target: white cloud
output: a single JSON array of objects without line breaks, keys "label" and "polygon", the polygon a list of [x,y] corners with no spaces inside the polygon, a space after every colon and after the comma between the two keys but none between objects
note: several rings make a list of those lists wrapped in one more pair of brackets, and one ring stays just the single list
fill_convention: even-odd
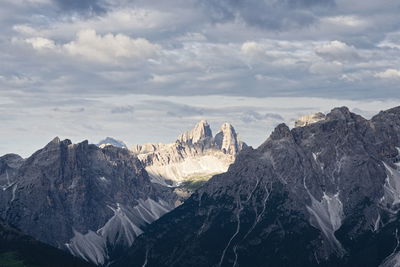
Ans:
[{"label": "white cloud", "polygon": [[13,30],[14,30],[20,34],[29,36],[33,36],[38,35],[38,31],[32,27],[27,25],[15,25],[13,26]]},{"label": "white cloud", "polygon": [[378,47],[384,48],[386,47],[391,48],[395,48],[400,49],[400,32],[393,32],[386,34],[386,35],[385,39],[378,44]]},{"label": "white cloud", "polygon": [[208,40],[206,39],[208,38],[201,33],[197,32],[190,32],[177,38],[176,40],[178,41],[185,42],[200,42]]},{"label": "white cloud", "polygon": [[40,37],[26,38],[25,42],[31,45],[34,49],[42,52],[47,51],[53,51],[63,53],[65,52],[72,56],[81,57],[92,61],[106,63],[119,63],[121,60],[126,59],[140,60],[153,57],[162,48],[158,45],[152,43],[145,39],[141,38],[135,39],[123,34],[109,34],[101,35],[97,34],[95,30],[91,29],[78,31],[75,40],[64,44],[57,44],[51,39]]},{"label": "white cloud", "polygon": [[323,74],[330,75],[337,74],[341,72],[343,68],[343,66],[340,62],[334,61],[332,62],[316,62],[311,65],[309,69],[310,72],[314,74]]},{"label": "white cloud", "polygon": [[386,70],[382,72],[378,72],[375,74],[375,78],[376,77],[384,79],[400,79],[400,70],[394,69],[386,69]]},{"label": "white cloud", "polygon": [[360,57],[356,49],[352,46],[350,46],[343,42],[335,40],[327,43],[323,43],[323,44],[317,46],[315,49],[316,54],[325,59],[330,60],[348,61],[360,59]]},{"label": "white cloud", "polygon": [[176,78],[172,75],[158,75],[154,74],[153,76],[152,74],[151,82],[156,83],[168,83],[176,81]]},{"label": "white cloud", "polygon": [[368,22],[361,18],[356,16],[342,15],[340,16],[335,16],[323,18],[323,22],[325,22],[336,25],[340,26],[353,27],[364,27],[368,25]]},{"label": "white cloud", "polygon": [[247,55],[255,56],[260,55],[265,55],[266,53],[266,47],[263,45],[259,43],[253,41],[249,41],[244,43],[243,43],[241,47],[241,52]]},{"label": "white cloud", "polygon": [[50,50],[56,49],[56,45],[54,41],[46,38],[40,37],[35,37],[33,38],[29,38],[25,40],[27,43],[31,44],[34,49],[39,50],[51,49]]},{"label": "white cloud", "polygon": [[76,40],[62,46],[71,55],[84,57],[90,60],[108,63],[114,63],[121,59],[142,59],[149,58],[155,55],[160,48],[160,46],[149,42],[148,40],[141,38],[133,39],[128,36],[121,34],[107,34],[103,36],[97,34],[95,30],[89,29],[78,32]]}]

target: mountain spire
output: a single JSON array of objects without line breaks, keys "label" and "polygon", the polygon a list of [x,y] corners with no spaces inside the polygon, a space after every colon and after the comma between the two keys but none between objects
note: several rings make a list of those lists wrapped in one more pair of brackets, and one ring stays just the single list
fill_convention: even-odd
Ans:
[{"label": "mountain spire", "polygon": [[212,138],[212,133],[211,129],[209,125],[206,120],[202,120],[190,131],[188,131],[182,134],[178,137],[178,141],[185,143],[191,143],[193,144],[198,142],[201,140],[209,137]]}]

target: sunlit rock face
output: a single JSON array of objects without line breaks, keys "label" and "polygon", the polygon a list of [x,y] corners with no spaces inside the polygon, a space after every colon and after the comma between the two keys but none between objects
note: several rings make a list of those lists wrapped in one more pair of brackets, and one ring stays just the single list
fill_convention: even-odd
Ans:
[{"label": "sunlit rock face", "polygon": [[400,204],[400,107],[381,112],[369,120],[351,112],[345,107],[334,109],[318,122],[291,129],[284,124],[278,125],[268,139],[257,149],[247,148],[242,151],[226,173],[216,175],[179,207],[150,226],[140,239],[135,241],[128,254],[114,265],[119,266],[128,263],[133,266],[172,266],[302,266],[398,266],[400,257],[400,223],[399,216]]},{"label": "sunlit rock face", "polygon": [[232,125],[228,123],[224,123],[221,127],[220,131],[213,137],[211,129],[209,125],[206,121],[200,121],[193,129],[180,135],[174,143],[168,144],[162,144],[158,143],[154,144],[134,145],[131,149],[138,157],[144,165],[146,170],[149,174],[153,183],[157,183],[164,186],[176,188],[175,192],[183,199],[187,198],[199,185],[203,183],[215,174],[226,172],[228,168],[234,161],[238,153],[246,146],[244,142],[240,141]]},{"label": "sunlit rock face", "polygon": [[295,127],[303,127],[317,122],[321,121],[325,119],[325,115],[323,113],[319,112],[317,113],[311,114],[300,117],[299,119],[295,121]]},{"label": "sunlit rock face", "polygon": [[112,146],[106,146],[102,149],[94,145],[90,145],[87,141],[77,144],[73,144],[68,140],[62,141],[58,138],[54,138],[50,143],[27,159],[23,160],[19,157],[14,155],[0,158],[0,180],[2,188],[0,192],[0,216],[6,221],[39,240],[65,250],[88,261],[98,264],[105,264],[112,258],[131,245],[135,238],[142,233],[149,224],[174,208],[176,200],[176,194],[169,188],[152,183],[140,160],[129,150]]}]

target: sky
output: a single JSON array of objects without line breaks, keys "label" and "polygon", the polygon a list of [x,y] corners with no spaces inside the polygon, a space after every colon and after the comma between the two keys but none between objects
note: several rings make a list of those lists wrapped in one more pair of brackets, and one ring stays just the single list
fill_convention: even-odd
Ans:
[{"label": "sky", "polygon": [[1,0],[0,19],[0,154],[17,153],[25,158],[57,136],[79,142],[87,139],[94,144],[107,135],[123,140],[130,145],[151,142],[173,142],[180,133],[193,127],[198,120],[207,119],[215,133],[224,121],[232,123],[242,140],[256,147],[264,141],[277,124],[284,122],[292,127],[297,117],[318,111],[327,112],[337,106],[348,106],[352,111],[369,118],[381,110],[400,105],[400,1],[393,0],[145,0]]}]

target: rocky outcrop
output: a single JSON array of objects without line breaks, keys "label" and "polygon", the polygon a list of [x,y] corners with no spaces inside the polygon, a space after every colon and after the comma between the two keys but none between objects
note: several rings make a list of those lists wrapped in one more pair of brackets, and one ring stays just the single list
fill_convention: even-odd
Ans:
[{"label": "rocky outcrop", "polygon": [[242,150],[245,145],[244,143],[238,140],[238,137],[232,125],[228,123],[224,123],[221,127],[220,131],[217,133],[214,140],[218,148],[224,152],[226,154],[236,155],[238,152]]},{"label": "rocky outcrop", "polygon": [[345,107],[333,109],[324,120],[301,127],[290,129],[284,124],[278,125],[269,138],[257,149],[247,148],[242,151],[226,173],[216,175],[179,207],[151,225],[141,237],[135,241],[129,253],[113,266],[143,266],[199,266],[265,266],[321,266],[394,266],[400,258],[399,236],[400,222],[398,218],[400,208],[400,107],[381,112],[369,121],[351,112]]},{"label": "rocky outcrop", "polygon": [[[147,225],[175,207],[176,195],[168,188],[152,183],[142,164],[133,153],[128,150],[111,146],[107,146],[102,149],[85,141],[78,144],[73,144],[68,140],[62,141],[58,138],[54,138],[50,143],[27,159],[22,161],[14,156],[12,162],[20,166],[14,170],[13,179],[7,187],[0,192],[0,217],[19,228],[25,233],[43,242],[69,251],[74,255],[97,264],[105,264],[110,258],[115,256],[129,246],[137,236],[143,232]],[[14,166],[7,157],[8,167]]]},{"label": "rocky outcrop", "polygon": [[[190,183],[208,180],[212,175],[225,172],[233,162],[238,152],[242,150],[246,145],[240,141],[232,125],[225,123],[222,125],[221,129],[214,138],[209,124],[205,121],[200,121],[193,129],[180,135],[174,143],[168,144],[151,144],[137,145],[133,146],[132,150],[143,163],[152,180],[152,182],[171,187],[178,187],[186,183]],[[189,192],[184,192],[184,198],[191,194]]]},{"label": "rocky outcrop", "polygon": [[196,125],[193,130],[186,132],[179,136],[177,141],[188,144],[195,144],[200,142],[208,138],[212,138],[212,132],[210,127],[208,123],[204,120],[203,120],[196,124]]},{"label": "rocky outcrop", "polygon": [[300,117],[299,119],[295,121],[295,127],[303,127],[317,122],[321,121],[325,119],[325,114],[319,112],[317,113],[311,114]]}]

